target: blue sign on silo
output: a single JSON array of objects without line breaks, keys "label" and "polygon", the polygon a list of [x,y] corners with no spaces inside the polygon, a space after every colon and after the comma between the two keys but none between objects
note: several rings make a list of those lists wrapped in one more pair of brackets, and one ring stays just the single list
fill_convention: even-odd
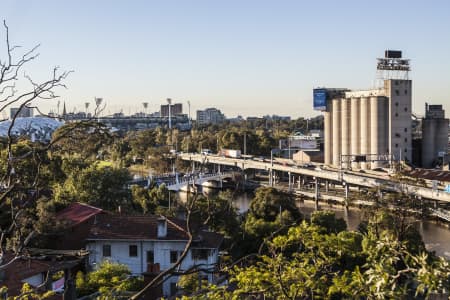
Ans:
[{"label": "blue sign on silo", "polygon": [[314,110],[318,110],[322,111],[326,110],[327,94],[327,93],[326,89],[320,88],[322,89],[314,89],[313,92],[313,104]]}]

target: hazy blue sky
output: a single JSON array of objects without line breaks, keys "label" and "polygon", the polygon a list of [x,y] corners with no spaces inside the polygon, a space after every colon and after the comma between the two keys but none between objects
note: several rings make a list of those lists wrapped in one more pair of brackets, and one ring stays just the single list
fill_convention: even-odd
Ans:
[{"label": "hazy blue sky", "polygon": [[[60,1],[36,1],[0,0],[0,17],[6,20],[10,28],[10,36],[14,43],[29,47],[41,42],[40,58],[26,69],[37,78],[44,78],[55,64],[74,72],[67,81],[68,90],[60,93],[69,110],[83,110],[83,103],[96,97],[103,97],[108,103],[107,111],[113,112],[122,107],[125,113],[141,110],[142,102],[149,102],[151,111],[159,110],[159,106],[169,97],[183,104],[187,113],[187,100],[191,101],[191,113],[200,108],[217,107],[229,117],[270,114],[301,116],[311,116],[319,113],[312,111],[312,89],[317,86],[344,87],[359,89],[370,88],[374,82],[376,57],[381,57],[387,48],[403,50],[404,56],[411,59],[413,86],[413,110],[422,115],[424,102],[445,104],[448,116],[450,108],[450,1],[368,1],[299,1],[229,1],[130,1]],[[0,35],[4,39],[4,30]]]}]

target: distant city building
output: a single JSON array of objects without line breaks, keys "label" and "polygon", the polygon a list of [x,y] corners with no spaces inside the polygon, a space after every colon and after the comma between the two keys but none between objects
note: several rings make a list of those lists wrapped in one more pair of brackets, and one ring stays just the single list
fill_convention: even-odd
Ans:
[{"label": "distant city building", "polygon": [[223,122],[225,119],[225,115],[219,110],[215,108],[208,108],[204,110],[197,110],[197,118],[196,120],[198,125],[214,124],[218,124]]},{"label": "distant city building", "polygon": [[[176,103],[170,105],[170,112],[171,116],[181,115],[183,112],[182,107],[182,103]],[[160,112],[160,116],[163,117],[168,117],[169,115],[169,104],[165,104],[167,105],[161,105]]]},{"label": "distant city building", "polygon": [[246,120],[241,116],[239,114],[237,117],[233,118],[227,118],[227,122],[228,121],[231,123],[240,123]]},{"label": "distant city building", "polygon": [[256,123],[265,121],[266,119],[262,117],[256,117],[250,116],[246,118],[246,121],[250,123]]},{"label": "distant city building", "polygon": [[448,154],[449,119],[445,117],[445,110],[443,110],[442,105],[430,105],[426,104],[425,109],[425,118],[422,119],[422,167],[427,168],[431,168],[437,165],[442,166],[446,162]]},{"label": "distant city building", "polygon": [[[28,107],[24,107],[22,108],[11,108],[10,111],[10,119],[13,119],[14,117],[25,117],[23,118],[33,117],[33,108]],[[17,111],[21,110],[20,111],[20,112]],[[17,113],[17,116],[16,115]]]},{"label": "distant city building", "polygon": [[291,119],[291,117],[289,116],[281,116],[275,115],[269,116],[271,115],[267,115],[263,117],[264,119],[278,121],[290,121]]}]

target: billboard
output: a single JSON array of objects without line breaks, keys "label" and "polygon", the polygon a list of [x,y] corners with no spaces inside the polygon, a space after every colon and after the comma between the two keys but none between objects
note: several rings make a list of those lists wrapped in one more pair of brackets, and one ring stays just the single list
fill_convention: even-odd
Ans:
[{"label": "billboard", "polygon": [[327,90],[322,88],[320,89],[314,89],[313,92],[313,102],[314,110],[316,110],[325,111],[327,107],[326,108],[327,96]]},{"label": "billboard", "polygon": [[402,51],[394,50],[385,50],[385,58],[402,58]]}]

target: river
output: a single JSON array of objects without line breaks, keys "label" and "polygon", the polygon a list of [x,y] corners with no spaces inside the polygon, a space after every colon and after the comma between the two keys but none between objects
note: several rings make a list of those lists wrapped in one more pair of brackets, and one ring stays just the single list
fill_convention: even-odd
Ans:
[{"label": "river", "polygon": [[[416,221],[416,225],[425,243],[427,250],[434,251],[437,255],[442,256],[450,260],[450,229],[445,225],[431,221],[420,221]],[[343,206],[329,205],[325,203],[321,203],[320,208],[334,211],[337,217],[343,218],[347,222],[348,230],[356,230],[362,219],[362,211],[356,208],[349,208],[347,212],[345,210]],[[235,196],[234,201],[236,207],[240,213],[245,213],[248,209],[253,196],[251,193],[241,193]],[[300,211],[305,215],[309,216],[315,209],[314,201],[307,201],[299,201],[298,204]],[[208,194],[212,194],[217,193],[217,190],[207,189],[203,188],[204,192]],[[179,197],[181,201],[185,200],[186,194],[180,192]]]}]

